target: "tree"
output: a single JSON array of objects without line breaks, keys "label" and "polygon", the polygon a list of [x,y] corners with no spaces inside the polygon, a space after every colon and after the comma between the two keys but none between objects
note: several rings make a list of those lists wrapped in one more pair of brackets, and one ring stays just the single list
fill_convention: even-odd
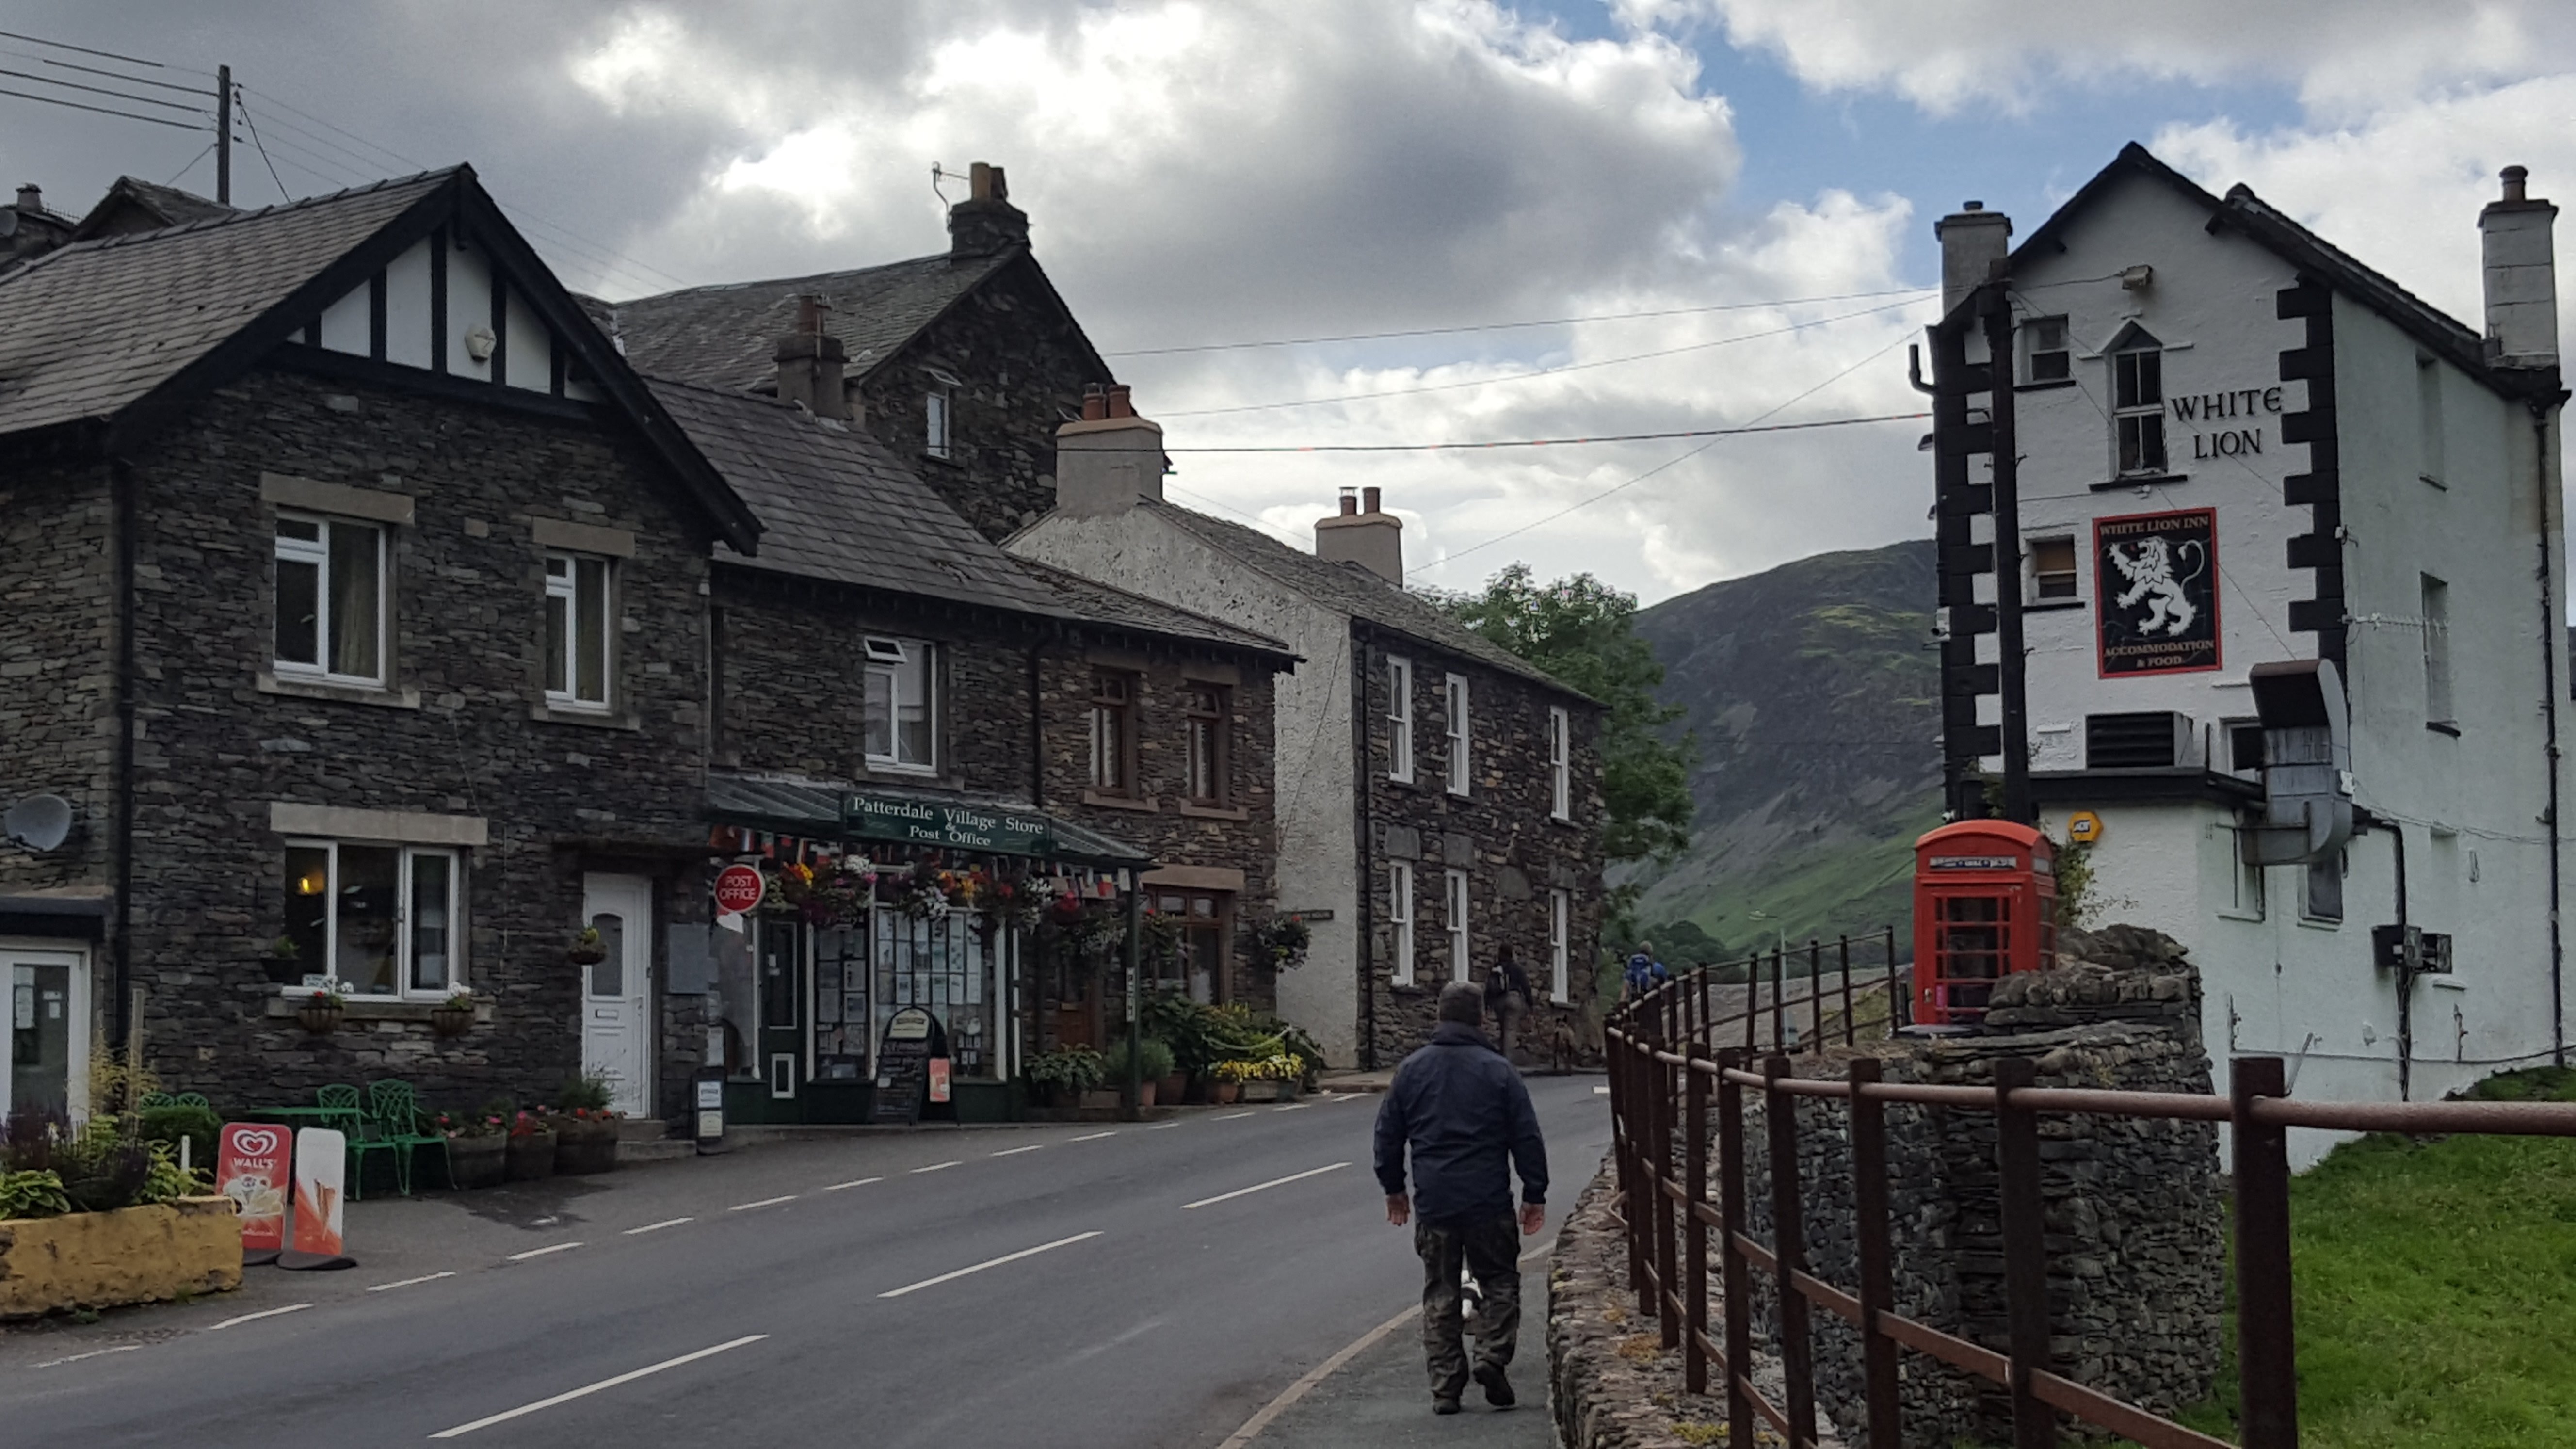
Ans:
[{"label": "tree", "polygon": [[1609,706],[1599,739],[1606,815],[1605,852],[1609,860],[1674,859],[1687,844],[1694,807],[1688,788],[1688,768],[1697,748],[1694,736],[1668,741],[1664,728],[1685,712],[1655,700],[1665,672],[1633,628],[1636,600],[1585,573],[1540,585],[1526,564],[1515,563],[1489,579],[1480,593],[1432,592],[1433,600],[1463,623],[1567,685]]}]

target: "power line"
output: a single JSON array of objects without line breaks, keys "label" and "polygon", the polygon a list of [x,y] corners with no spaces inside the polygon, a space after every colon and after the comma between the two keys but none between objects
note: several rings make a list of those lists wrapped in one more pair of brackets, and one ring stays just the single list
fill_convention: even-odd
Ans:
[{"label": "power line", "polygon": [[282,197],[289,201],[294,199],[284,186],[278,175],[275,164],[269,157],[255,120],[248,110],[245,99],[235,96],[231,103],[239,105],[242,118],[251,135],[255,147],[271,174],[273,183],[277,185]]},{"label": "power line", "polygon": [[88,66],[22,51],[0,50],[1,53],[19,56],[49,66],[116,79],[134,84],[166,89],[199,96],[206,94],[212,88],[202,85],[194,85],[126,75],[120,72]]},{"label": "power line", "polygon": [[199,132],[212,131],[214,127],[141,114],[54,97],[0,88],[0,95],[33,100],[59,106]]},{"label": "power line", "polygon": [[1775,424],[1677,430],[1596,436],[1425,443],[1176,446],[1131,450],[1098,450],[1105,452],[1135,451],[1180,454],[1282,454],[1465,451],[1551,446],[1571,446],[1705,438],[1828,428],[1931,417],[1927,410],[1902,413]]},{"label": "power line", "polygon": [[203,113],[202,104],[194,106],[147,96],[136,95],[103,87],[57,79],[36,73],[0,68],[0,76],[7,76],[47,85],[115,98],[137,104],[163,107],[193,113]]},{"label": "power line", "polygon": [[166,181],[163,185],[174,185],[214,150],[216,142],[210,142]]},{"label": "power line", "polygon": [[171,66],[164,63],[12,32],[0,31],[0,37],[29,43],[157,69],[212,76],[210,72],[199,71],[192,68]]},{"label": "power line", "polygon": [[1211,343],[1109,351],[1103,357],[1153,356],[1210,351],[1299,346],[1559,326],[1596,322],[1656,318],[1926,293],[1937,289],[1906,288],[1807,297],[1742,302],[1557,318],[1280,339]]}]

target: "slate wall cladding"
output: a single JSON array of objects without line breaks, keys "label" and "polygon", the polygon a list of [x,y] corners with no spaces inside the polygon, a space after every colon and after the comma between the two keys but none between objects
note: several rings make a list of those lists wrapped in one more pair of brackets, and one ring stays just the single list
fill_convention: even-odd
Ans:
[{"label": "slate wall cladding", "polygon": [[0,803],[36,793],[59,794],[73,806],[75,834],[62,848],[42,854],[0,847],[0,890],[48,890],[105,884],[112,840],[112,787],[115,752],[113,506],[108,470],[102,465],[66,465],[13,470],[0,478],[0,662]]},{"label": "slate wall cladding", "polygon": [[[1585,1015],[1593,1001],[1597,943],[1603,908],[1597,709],[1522,679],[1401,637],[1382,635],[1361,640],[1353,655],[1365,662],[1359,687],[1367,739],[1364,863],[1372,941],[1363,1011],[1364,1040],[1378,1066],[1390,1066],[1425,1040],[1434,1023],[1438,989],[1456,976],[1446,932],[1444,871],[1463,867],[1468,873],[1470,978],[1481,982],[1502,945],[1509,943],[1538,997],[1516,1040],[1543,1061],[1559,1028],[1583,1042]],[[1416,985],[1398,987],[1392,980],[1393,931],[1387,920],[1391,860],[1413,860]],[[1390,655],[1412,662],[1413,783],[1389,778]],[[1445,679],[1452,671],[1468,678],[1470,790],[1464,798],[1448,793]],[[1572,733],[1570,822],[1551,817],[1548,710],[1567,706]],[[1569,1004],[1550,1003],[1550,889],[1569,891]]]},{"label": "slate wall cladding", "polygon": [[[140,492],[135,984],[146,989],[150,1060],[173,1090],[202,1090],[224,1106],[301,1097],[321,1083],[402,1076],[435,1101],[477,1102],[494,1093],[549,1094],[581,1065],[579,973],[562,955],[580,919],[583,869],[616,869],[659,877],[660,911],[686,917],[705,896],[688,856],[701,839],[707,528],[640,454],[592,425],[266,370],[222,388],[157,437],[135,467]],[[466,979],[496,1004],[491,1022],[456,1040],[437,1040],[420,1021],[373,1019],[360,1007],[338,1034],[308,1037],[282,1009],[259,956],[283,924],[282,839],[269,828],[270,801],[485,817],[491,844],[465,853]],[[393,693],[375,704],[280,695],[258,684],[272,655],[272,509],[259,502],[264,471],[415,495],[415,523],[392,531]],[[616,718],[591,726],[539,721],[544,552],[530,536],[533,515],[632,530],[637,553],[616,568]]]},{"label": "slate wall cladding", "polygon": [[[868,429],[916,467],[921,476],[985,535],[998,542],[1054,506],[1054,435],[1059,423],[1079,417],[1084,386],[1115,380],[1100,374],[1078,327],[1052,297],[1032,262],[1023,259],[999,271],[915,336],[893,359],[866,376],[860,388]],[[950,456],[944,460],[926,455],[925,398],[936,390],[950,395]],[[849,363],[854,377],[874,361],[853,356]]]}]

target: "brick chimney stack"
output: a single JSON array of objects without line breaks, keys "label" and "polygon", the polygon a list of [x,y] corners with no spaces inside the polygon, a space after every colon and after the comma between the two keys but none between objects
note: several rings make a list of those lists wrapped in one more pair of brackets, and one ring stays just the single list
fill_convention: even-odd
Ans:
[{"label": "brick chimney stack", "polygon": [[799,296],[795,329],[779,338],[773,358],[778,367],[777,388],[780,399],[801,404],[816,417],[847,420],[851,415],[846,393],[846,345],[824,330],[824,315],[830,307],[820,296]]},{"label": "brick chimney stack", "polygon": [[951,259],[991,257],[1011,248],[1028,246],[1029,224],[1027,215],[1009,202],[1004,168],[980,161],[970,164],[970,197],[950,207],[947,223],[952,238]]},{"label": "brick chimney stack", "polygon": [[1163,431],[1160,425],[1135,413],[1128,386],[1094,384],[1086,389],[1082,419],[1060,425],[1057,435],[1056,482],[1058,511],[1070,517],[1096,517],[1126,512],[1140,499],[1163,501]]},{"label": "brick chimney stack", "polygon": [[1942,250],[1942,309],[1946,317],[1969,293],[1992,278],[1996,267],[2008,254],[2012,223],[2004,213],[1986,211],[1981,201],[1965,201],[1961,210],[1938,220],[1934,228]]},{"label": "brick chimney stack", "polygon": [[2556,208],[2551,202],[2527,196],[2527,169],[2516,164],[2501,171],[2501,198],[2485,206],[2478,221],[2482,233],[2486,349],[2499,366],[2552,368],[2560,362],[2553,237]]},{"label": "brick chimney stack", "polygon": [[1318,520],[1315,526],[1315,555],[1326,562],[1357,562],[1397,588],[1403,587],[1402,520],[1383,511],[1381,489],[1372,485],[1363,489],[1361,498],[1355,502],[1349,489],[1343,489],[1337,514]]}]

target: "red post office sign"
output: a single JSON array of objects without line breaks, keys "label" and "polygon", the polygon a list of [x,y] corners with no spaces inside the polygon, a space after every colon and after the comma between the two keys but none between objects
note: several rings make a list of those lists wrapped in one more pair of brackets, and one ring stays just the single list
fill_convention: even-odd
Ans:
[{"label": "red post office sign", "polygon": [[714,884],[714,900],[718,911],[727,914],[744,914],[761,904],[765,889],[764,878],[758,868],[748,865],[736,864],[725,867],[717,874]]},{"label": "red post office sign", "polygon": [[291,1128],[269,1124],[235,1123],[224,1126],[219,1137],[217,1191],[236,1202],[242,1226],[242,1246],[245,1251],[276,1251],[284,1248],[290,1178]]}]

